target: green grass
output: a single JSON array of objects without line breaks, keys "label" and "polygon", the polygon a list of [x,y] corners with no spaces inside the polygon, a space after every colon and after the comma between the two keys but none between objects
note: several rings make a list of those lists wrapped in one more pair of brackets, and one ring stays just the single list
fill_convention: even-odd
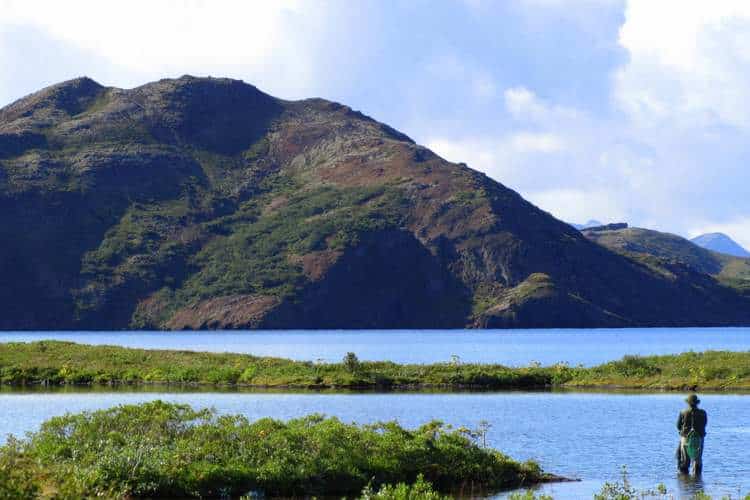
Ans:
[{"label": "green grass", "polygon": [[[52,418],[23,440],[12,439],[0,449],[0,488],[0,498],[39,496],[50,498],[190,498],[233,498],[253,492],[265,496],[357,495],[362,491],[365,498],[407,498],[442,499],[435,491],[495,491],[537,483],[554,477],[544,474],[535,462],[519,463],[497,451],[481,446],[467,429],[454,429],[433,421],[412,431],[392,422],[361,426],[315,415],[283,422],[267,418],[250,423],[244,416],[218,415],[212,410],[195,410],[187,406],[156,401]],[[418,497],[405,496],[411,489]]]},{"label": "green grass", "polygon": [[513,368],[500,365],[461,363],[458,359],[448,362],[425,365],[359,361],[354,355],[347,355],[341,363],[316,363],[238,354],[136,349],[111,346],[96,346],[56,341],[41,341],[30,343],[0,343],[0,382],[13,385],[46,384],[50,385],[127,384],[195,384],[262,387],[333,388],[417,388],[424,387],[514,389],[556,387],[615,387],[641,389],[750,389],[750,353],[713,351],[649,357],[627,356],[621,360],[589,368],[573,367],[562,364],[547,367],[537,366]]}]

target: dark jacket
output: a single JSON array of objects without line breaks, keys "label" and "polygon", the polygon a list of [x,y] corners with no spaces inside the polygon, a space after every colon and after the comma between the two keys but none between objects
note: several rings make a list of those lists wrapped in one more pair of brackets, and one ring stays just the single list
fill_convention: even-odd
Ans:
[{"label": "dark jacket", "polygon": [[690,430],[694,429],[697,434],[702,437],[706,436],[707,414],[705,410],[698,408],[689,408],[680,412],[677,423],[677,428],[681,436],[687,436]]}]

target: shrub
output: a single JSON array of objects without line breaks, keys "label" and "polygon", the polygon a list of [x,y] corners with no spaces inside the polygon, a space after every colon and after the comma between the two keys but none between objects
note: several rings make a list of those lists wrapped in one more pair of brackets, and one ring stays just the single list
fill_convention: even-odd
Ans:
[{"label": "shrub", "polygon": [[40,490],[35,472],[35,466],[28,456],[22,453],[20,443],[11,437],[8,442],[4,445],[0,454],[0,499],[5,500],[28,498],[33,498],[37,496]]},{"label": "shrub", "polygon": [[624,376],[633,376],[644,377],[658,375],[661,371],[658,367],[653,365],[648,359],[635,355],[625,355],[621,361],[614,362],[613,364],[615,371]]},{"label": "shrub", "polygon": [[405,483],[399,483],[396,485],[384,485],[376,492],[374,492],[369,484],[362,492],[359,500],[449,500],[453,497],[443,495],[436,491],[430,483],[424,480],[423,476],[419,475],[415,483],[410,485]]},{"label": "shrub", "polygon": [[352,352],[348,352],[343,359],[343,363],[345,367],[348,372],[354,374],[359,372],[361,368],[361,364],[356,354]]},{"label": "shrub", "polygon": [[[544,476],[536,464],[520,464],[494,450],[482,448],[459,431],[454,431],[438,422],[433,422],[414,430],[407,430],[392,422],[361,426],[345,424],[338,420],[315,415],[285,422],[265,418],[252,423],[241,416],[220,416],[210,410],[195,410],[187,406],[154,401],[140,405],[128,405],[100,411],[56,417],[44,423],[39,431],[20,442],[12,441],[0,449],[0,464],[12,463],[13,488],[31,491],[39,484],[72,498],[105,497],[210,497],[237,496],[252,491],[272,496],[319,495],[348,495],[360,493],[366,485],[396,484],[382,489],[382,498],[396,498],[410,492],[432,499],[426,480],[438,491],[445,492],[461,488],[490,491],[538,482]],[[414,487],[404,486],[417,481]]]}]

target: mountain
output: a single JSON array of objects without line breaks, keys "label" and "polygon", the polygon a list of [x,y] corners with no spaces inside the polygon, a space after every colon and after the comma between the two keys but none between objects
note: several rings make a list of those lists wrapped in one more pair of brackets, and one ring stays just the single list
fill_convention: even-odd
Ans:
[{"label": "mountain", "polygon": [[589,221],[584,224],[572,223],[570,225],[579,230],[587,229],[587,228],[600,226],[604,225],[600,221],[592,219],[589,220]]},{"label": "mountain", "polygon": [[690,240],[695,244],[704,248],[717,252],[738,257],[750,258],[750,253],[724,233],[707,233],[696,237]]},{"label": "mountain", "polygon": [[674,263],[683,264],[695,271],[710,275],[726,285],[742,290],[750,290],[750,260],[712,251],[697,245],[691,241],[676,235],[642,228],[610,228],[605,226],[600,228],[592,228],[582,232],[586,237],[614,251],[656,267],[663,269]]},{"label": "mountain", "polygon": [[0,304],[0,329],[400,328],[657,326],[750,324],[749,301],[734,290],[686,265],[669,265],[669,273],[611,251],[524,200],[517,193],[462,164],[449,163],[401,133],[343,105],[319,99],[283,102],[242,81],[184,76],[127,90],[104,87],[85,77],[45,88],[0,110]]}]

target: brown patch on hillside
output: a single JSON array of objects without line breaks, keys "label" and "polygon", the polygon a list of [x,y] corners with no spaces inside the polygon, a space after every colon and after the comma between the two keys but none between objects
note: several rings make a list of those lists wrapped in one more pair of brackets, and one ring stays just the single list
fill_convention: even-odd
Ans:
[{"label": "brown patch on hillside", "polygon": [[315,251],[301,256],[297,255],[290,256],[289,260],[294,264],[300,264],[305,276],[312,281],[318,281],[324,277],[327,272],[339,259],[343,252],[338,250],[325,250],[321,251]]},{"label": "brown patch on hillside", "polygon": [[194,305],[179,309],[166,324],[166,328],[174,330],[187,329],[197,330],[202,329],[228,329],[251,328],[256,327],[268,311],[279,304],[278,298],[270,296],[248,295],[234,295],[205,300]]},{"label": "brown patch on hillside", "polygon": [[[439,237],[447,237],[451,239],[463,239],[467,233],[483,232],[491,229],[497,220],[482,185],[487,182],[483,175],[472,171],[466,167],[450,164],[425,148],[406,143],[391,142],[387,155],[367,155],[351,156],[340,162],[316,168],[314,175],[319,181],[346,187],[361,187],[382,184],[389,184],[403,187],[413,204],[413,210],[410,215],[409,226],[422,241],[431,241]],[[369,146],[383,148],[382,141],[373,140]]]},{"label": "brown patch on hillside", "polygon": [[263,207],[262,213],[264,217],[275,212],[279,209],[285,207],[288,203],[288,196],[284,195],[273,197],[267,205]]}]

